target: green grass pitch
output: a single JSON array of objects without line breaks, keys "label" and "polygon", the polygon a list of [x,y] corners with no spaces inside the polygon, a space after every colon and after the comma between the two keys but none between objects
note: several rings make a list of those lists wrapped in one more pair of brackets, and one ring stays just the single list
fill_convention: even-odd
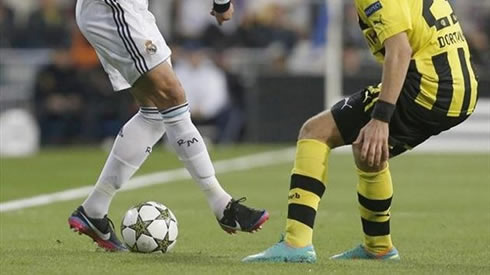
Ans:
[{"label": "green grass pitch", "polygon": [[[391,161],[395,192],[392,213],[392,236],[402,258],[401,262],[333,261],[328,259],[331,255],[357,245],[362,237],[356,199],[356,177],[352,157],[348,154],[333,154],[330,159],[329,183],[316,220],[314,242],[319,259],[317,264],[242,264],[239,259],[249,254],[259,252],[277,241],[285,223],[287,194],[292,163],[274,165],[245,171],[219,174],[222,184],[235,196],[246,196],[248,205],[267,208],[271,214],[270,220],[259,233],[228,236],[218,226],[197,186],[189,180],[170,183],[121,193],[114,199],[110,214],[119,232],[120,219],[129,207],[139,202],[153,200],[164,203],[173,210],[179,221],[179,238],[175,249],[167,255],[156,254],[108,253],[97,250],[87,237],[72,233],[67,226],[67,217],[81,203],[82,199],[0,214],[0,274],[253,274],[450,274],[490,274],[490,156],[486,154],[408,154]],[[24,159],[0,159],[0,202],[93,184],[104,162],[106,153],[95,148],[44,150],[37,156]],[[138,174],[142,174],[181,167],[175,156],[155,149],[153,155]],[[250,153],[278,149],[270,146],[241,146],[215,149],[212,153],[214,160],[231,158]]]}]

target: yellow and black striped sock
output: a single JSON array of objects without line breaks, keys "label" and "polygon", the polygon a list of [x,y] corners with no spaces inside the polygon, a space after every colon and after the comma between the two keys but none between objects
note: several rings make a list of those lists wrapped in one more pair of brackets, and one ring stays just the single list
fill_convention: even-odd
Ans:
[{"label": "yellow and black striped sock", "polygon": [[327,166],[328,157],[330,150],[326,144],[316,140],[305,139],[298,141],[295,162],[292,172],[290,188],[288,200],[288,212],[287,223],[285,233],[285,241],[289,244],[295,247],[304,247],[312,243],[313,228],[316,214],[320,200],[326,188]]},{"label": "yellow and black striped sock", "polygon": [[357,187],[359,207],[361,216],[362,225],[364,233],[364,245],[367,250],[372,253],[377,254],[384,252],[392,248],[392,244],[390,232],[390,210],[393,192],[392,182],[388,164],[386,168],[379,172],[370,173],[364,172],[358,169],[359,183]]}]

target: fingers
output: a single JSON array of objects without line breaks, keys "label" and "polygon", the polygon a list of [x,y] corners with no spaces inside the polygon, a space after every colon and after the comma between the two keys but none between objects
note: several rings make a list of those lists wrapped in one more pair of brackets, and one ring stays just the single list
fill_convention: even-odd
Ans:
[{"label": "fingers", "polygon": [[233,5],[231,5],[230,9],[227,11],[223,13],[215,12],[217,11],[213,10],[210,13],[211,15],[215,17],[218,24],[218,25],[222,26],[225,21],[228,21],[232,19],[234,11]]},{"label": "fingers", "polygon": [[370,140],[367,140],[365,139],[362,144],[361,151],[361,160],[363,161],[367,160],[371,145]]},{"label": "fingers", "polygon": [[378,143],[375,147],[375,152],[373,165],[377,167],[380,166],[382,158],[383,158],[383,145],[382,143]]},{"label": "fingers", "polygon": [[210,15],[214,16],[219,26],[222,26],[224,20],[223,19],[221,15],[221,14],[218,13],[213,10],[210,13]]},{"label": "fingers", "polygon": [[360,157],[362,161],[367,161],[367,164],[372,167],[376,166],[380,166],[383,162],[387,161],[389,157],[389,149],[387,141],[383,140],[377,140],[373,138],[367,138],[363,131],[361,131],[357,139],[353,143],[353,145],[362,145],[360,152]]},{"label": "fingers", "polygon": [[389,155],[389,148],[387,140],[381,139],[377,142],[376,150],[376,154],[374,162],[375,166],[378,167],[383,163],[387,161],[388,161]]},{"label": "fingers", "polygon": [[371,142],[369,143],[369,147],[367,150],[367,161],[369,166],[373,167],[375,162],[376,157],[377,159],[377,154],[378,144],[375,142]]},{"label": "fingers", "polygon": [[389,146],[387,141],[385,140],[379,140],[372,143],[371,144],[368,155],[368,165],[372,167],[378,167],[383,163],[389,160]]},{"label": "fingers", "polygon": [[365,131],[361,130],[357,138],[353,143],[354,145],[358,145],[362,143],[364,138],[364,132]]},{"label": "fingers", "polygon": [[384,162],[388,161],[389,159],[389,146],[388,142],[384,142],[382,150],[383,152],[383,156],[381,161]]},{"label": "fingers", "polygon": [[366,160],[369,151],[370,145],[370,141],[365,139],[365,132],[362,128],[357,138],[353,143],[353,145],[361,145],[361,149],[360,151],[361,155],[360,156],[362,161]]},{"label": "fingers", "polygon": [[383,162],[388,161],[389,157],[389,146],[386,138],[376,135],[370,134],[369,130],[362,128],[357,138],[353,143],[354,146],[360,146],[360,158],[362,161],[366,161],[369,166],[373,167],[380,166]]},{"label": "fingers", "polygon": [[377,167],[381,165],[383,163],[389,160],[389,146],[387,140],[382,139],[369,143],[371,144],[369,149],[367,159],[368,157],[368,165],[372,167]]},{"label": "fingers", "polygon": [[228,19],[227,19],[223,16],[221,15],[219,15],[215,18],[217,18],[217,23],[218,21],[219,26],[222,26],[224,22],[230,20]]}]

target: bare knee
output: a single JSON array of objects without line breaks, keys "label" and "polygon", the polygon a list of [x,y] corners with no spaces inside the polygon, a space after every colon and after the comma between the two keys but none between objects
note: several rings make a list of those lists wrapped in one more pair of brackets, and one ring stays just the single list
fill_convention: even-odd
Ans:
[{"label": "bare knee", "polygon": [[170,65],[165,62],[148,72],[136,82],[133,88],[133,94],[137,101],[144,104],[148,102],[151,102],[160,109],[164,109],[185,103],[186,99],[184,90],[181,84]]},{"label": "bare knee", "polygon": [[330,148],[334,148],[340,146],[344,144],[335,122],[330,112],[326,111],[311,118],[304,123],[300,131],[298,139],[313,139],[318,140],[327,144]]},{"label": "bare knee", "polygon": [[299,137],[299,139],[317,139],[322,141],[326,141],[327,139],[328,134],[324,130],[319,128],[317,121],[316,123],[317,118],[315,117],[311,117],[313,118],[308,119],[302,126],[300,130]]},{"label": "bare knee", "polygon": [[179,80],[175,77],[163,77],[155,80],[156,85],[155,93],[156,93],[155,97],[158,98],[158,104],[164,107],[169,107],[178,105],[186,102],[185,92]]},{"label": "bare knee", "polygon": [[387,162],[383,162],[379,165],[370,166],[366,158],[364,161],[361,157],[361,146],[363,145],[357,145],[353,144],[352,147],[355,163],[358,169],[359,169],[364,172],[372,173],[379,172],[386,168]]}]

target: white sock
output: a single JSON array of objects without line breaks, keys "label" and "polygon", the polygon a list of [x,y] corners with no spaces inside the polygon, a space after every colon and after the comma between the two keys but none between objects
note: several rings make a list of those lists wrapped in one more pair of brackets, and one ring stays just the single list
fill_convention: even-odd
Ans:
[{"label": "white sock", "polygon": [[209,205],[217,218],[221,219],[223,215],[223,211],[232,197],[226,192],[223,189],[215,176],[215,171],[202,137],[194,125],[191,120],[188,104],[184,104],[162,111],[162,117],[163,117],[169,143],[173,146],[179,158],[184,164],[190,174],[206,196]]},{"label": "white sock", "polygon": [[165,129],[162,117],[156,108],[146,107],[141,109],[138,113],[124,125],[117,137],[103,169],[99,177],[94,189],[82,205],[88,216],[92,218],[101,218],[108,213],[109,206],[117,190],[121,188],[139,168],[147,158],[151,152],[154,145],[165,133]]}]

